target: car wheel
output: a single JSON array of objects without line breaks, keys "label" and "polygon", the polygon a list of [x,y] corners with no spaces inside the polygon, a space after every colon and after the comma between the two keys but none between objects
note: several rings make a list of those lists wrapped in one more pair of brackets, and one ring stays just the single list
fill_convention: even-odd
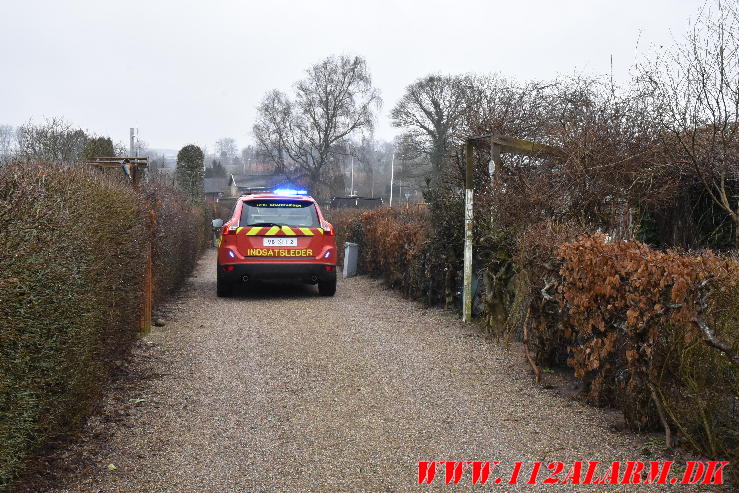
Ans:
[{"label": "car wheel", "polygon": [[227,297],[231,296],[232,290],[232,284],[220,279],[217,279],[217,297]]},{"label": "car wheel", "polygon": [[336,291],[336,287],[337,281],[335,276],[330,279],[325,281],[319,281],[318,286],[318,291],[321,296],[334,296]]}]

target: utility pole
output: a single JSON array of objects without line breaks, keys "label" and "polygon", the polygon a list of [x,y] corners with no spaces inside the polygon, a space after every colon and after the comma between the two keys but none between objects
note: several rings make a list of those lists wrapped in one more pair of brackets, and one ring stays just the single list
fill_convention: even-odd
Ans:
[{"label": "utility pole", "polygon": [[391,173],[390,192],[389,205],[392,209],[393,196],[394,174],[394,168],[395,150],[394,150],[392,155],[391,164]]},{"label": "utility pole", "polygon": [[134,128],[130,128],[130,154],[128,154],[132,157],[135,157],[134,152]]},{"label": "utility pole", "polygon": [[374,168],[373,166],[370,170],[371,176],[371,198],[374,198]]},{"label": "utility pole", "polygon": [[378,159],[377,149],[373,149],[371,156],[372,157],[370,162],[371,166],[370,165],[371,181],[371,198],[374,198],[374,175],[375,169],[378,163]]},{"label": "utility pole", "polygon": [[[375,168],[373,164],[377,164],[377,159],[373,159],[370,162],[370,197],[375,198]],[[373,155],[373,158],[374,158],[378,157]]]},{"label": "utility pole", "polygon": [[350,196],[354,196],[354,174],[353,170],[354,166],[354,156],[352,156],[351,159],[351,177]]}]

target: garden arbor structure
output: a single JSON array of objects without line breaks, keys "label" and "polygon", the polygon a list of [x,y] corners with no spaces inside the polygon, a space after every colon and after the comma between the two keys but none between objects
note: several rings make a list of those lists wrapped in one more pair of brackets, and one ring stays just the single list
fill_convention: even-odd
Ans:
[{"label": "garden arbor structure", "polygon": [[133,186],[137,187],[141,177],[141,171],[148,168],[148,157],[93,157],[85,163],[88,165],[99,168],[120,168],[126,176],[130,179]]},{"label": "garden arbor structure", "polygon": [[493,133],[465,138],[464,152],[466,164],[465,181],[465,221],[463,279],[463,309],[462,318],[464,322],[470,322],[472,318],[472,269],[473,193],[474,189],[473,168],[473,150],[475,145],[489,146],[491,157],[489,169],[491,176],[501,164],[501,155],[507,153],[534,157],[551,156],[562,156],[562,148]]}]

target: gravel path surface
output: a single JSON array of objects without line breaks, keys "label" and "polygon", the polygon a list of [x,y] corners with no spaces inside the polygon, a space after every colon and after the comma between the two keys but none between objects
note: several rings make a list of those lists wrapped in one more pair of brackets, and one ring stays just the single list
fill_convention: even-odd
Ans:
[{"label": "gravel path surface", "polygon": [[[124,413],[89,426],[106,428],[104,443],[91,439],[80,447],[87,450],[89,466],[74,472],[57,491],[388,491],[484,488],[471,486],[468,473],[456,487],[443,485],[443,473],[429,486],[416,486],[418,460],[500,460],[509,475],[514,461],[637,460],[665,460],[645,453],[643,444],[650,438],[614,431],[613,414],[587,406],[553,391],[534,386],[520,352],[486,341],[473,326],[461,324],[452,313],[419,307],[367,277],[341,281],[335,298],[321,298],[311,286],[276,286],[256,292],[244,291],[229,299],[215,298],[214,250],[205,255],[182,295],[169,306],[171,316],[145,340],[146,351],[131,363],[158,371],[124,398]],[[658,486],[569,486],[567,491],[659,491]],[[563,491],[564,486],[492,486],[497,491]],[[532,465],[526,464],[521,478],[527,478]]]}]

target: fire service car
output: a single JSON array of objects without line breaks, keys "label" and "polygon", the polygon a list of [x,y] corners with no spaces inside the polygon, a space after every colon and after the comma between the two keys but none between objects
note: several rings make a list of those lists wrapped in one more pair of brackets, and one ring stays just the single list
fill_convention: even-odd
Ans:
[{"label": "fire service car", "polygon": [[[333,226],[324,219],[317,202],[304,191],[282,189],[271,192],[241,196],[237,201],[231,218],[223,225],[218,245],[217,274],[217,296],[230,296],[234,285],[259,280],[294,280],[317,285],[320,296],[334,296],[336,288],[336,266],[337,250]],[[213,225],[220,225],[217,219]]]}]

